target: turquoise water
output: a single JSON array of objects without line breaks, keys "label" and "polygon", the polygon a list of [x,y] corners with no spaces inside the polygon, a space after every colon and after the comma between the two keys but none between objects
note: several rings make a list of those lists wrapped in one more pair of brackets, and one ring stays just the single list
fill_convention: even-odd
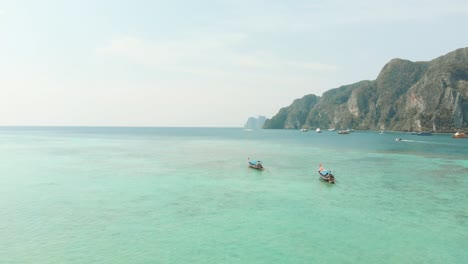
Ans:
[{"label": "turquoise water", "polygon": [[[468,139],[452,139],[450,135],[418,136],[400,133],[355,132],[345,136],[326,131],[321,134],[288,130],[257,130],[202,128],[51,128],[43,127],[0,128],[0,263],[42,264],[49,263],[364,263],[468,263]],[[317,170],[319,161],[336,173],[337,185],[330,185],[319,180]],[[247,168],[247,157],[262,160],[266,170],[261,172]],[[395,137],[402,137],[404,141],[396,142]]]}]

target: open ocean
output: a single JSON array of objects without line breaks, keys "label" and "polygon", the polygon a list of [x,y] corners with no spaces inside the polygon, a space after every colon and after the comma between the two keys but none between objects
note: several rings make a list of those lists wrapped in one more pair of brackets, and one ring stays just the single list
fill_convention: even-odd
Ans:
[{"label": "open ocean", "polygon": [[[468,139],[452,139],[450,135],[417,136],[406,133],[379,133],[375,131],[357,131],[348,135],[325,131],[320,134],[311,131],[306,133],[295,130],[246,130],[239,128],[146,128],[92,127],[0,127],[0,264],[102,263],[117,264],[188,263],[192,264],[245,263],[468,263]],[[319,162],[335,172],[337,184],[331,185],[320,181],[317,172]],[[262,160],[266,170],[262,172],[247,168],[247,157]],[[401,137],[404,141],[396,142],[395,137]]]}]

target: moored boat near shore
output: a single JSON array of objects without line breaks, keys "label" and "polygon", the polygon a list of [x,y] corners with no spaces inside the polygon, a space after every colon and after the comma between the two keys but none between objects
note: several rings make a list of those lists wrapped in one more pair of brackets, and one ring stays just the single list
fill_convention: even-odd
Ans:
[{"label": "moored boat near shore", "polygon": [[451,137],[456,138],[468,138],[468,133],[462,132],[457,132]]},{"label": "moored boat near shore", "polygon": [[411,132],[412,135],[425,136],[432,136],[432,133],[430,132]]}]

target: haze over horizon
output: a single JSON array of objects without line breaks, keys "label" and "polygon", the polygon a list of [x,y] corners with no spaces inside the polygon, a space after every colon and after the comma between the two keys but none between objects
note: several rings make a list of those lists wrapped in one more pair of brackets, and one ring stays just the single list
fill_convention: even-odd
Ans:
[{"label": "haze over horizon", "polygon": [[0,2],[0,85],[2,93],[0,100],[0,126],[155,126],[178,127],[242,127],[248,117],[263,115],[271,118],[280,108],[288,105],[295,99],[311,93],[319,95],[330,89],[362,80],[374,80],[384,65],[394,57],[416,61],[428,61],[459,48],[468,46],[468,35],[464,33],[464,26],[468,24],[468,2],[452,0],[444,1],[395,1],[384,3],[366,0],[348,2],[336,0],[328,1],[244,1],[218,0],[194,2],[180,1],[61,1],[57,0]]}]

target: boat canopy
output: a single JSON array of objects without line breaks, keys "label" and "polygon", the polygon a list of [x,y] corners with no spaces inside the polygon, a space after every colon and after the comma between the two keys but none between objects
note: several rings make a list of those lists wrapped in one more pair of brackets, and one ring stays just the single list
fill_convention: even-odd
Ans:
[{"label": "boat canopy", "polygon": [[248,162],[253,165],[261,164],[261,161],[251,160]]}]

